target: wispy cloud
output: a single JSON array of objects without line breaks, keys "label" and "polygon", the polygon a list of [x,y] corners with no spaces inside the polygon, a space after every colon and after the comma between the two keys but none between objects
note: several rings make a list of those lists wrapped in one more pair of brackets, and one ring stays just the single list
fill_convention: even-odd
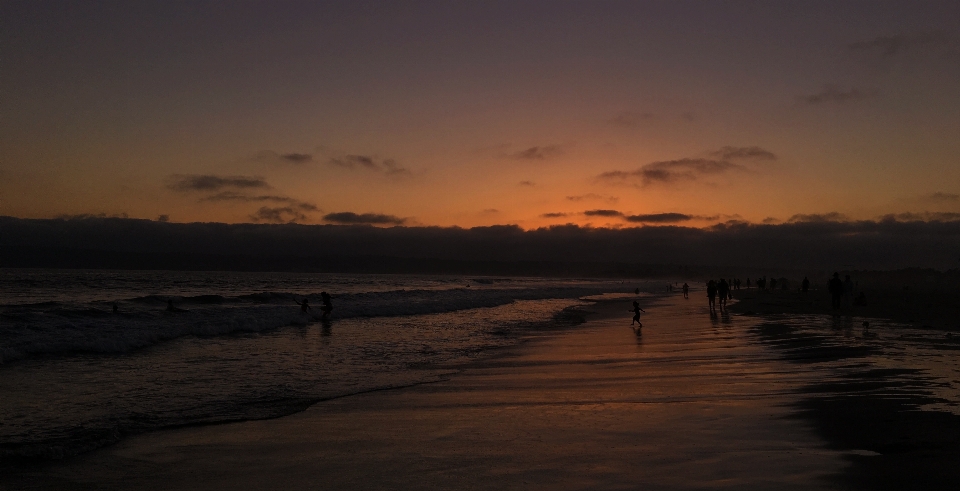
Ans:
[{"label": "wispy cloud", "polygon": [[79,220],[102,219],[112,218],[123,219],[130,218],[127,213],[123,212],[123,213],[114,214],[100,213],[63,214],[58,215],[54,218],[62,220]]},{"label": "wispy cloud", "polygon": [[960,202],[960,194],[939,192],[936,192],[926,196],[925,197],[927,200],[936,202],[945,203],[951,203]]},{"label": "wispy cloud", "polygon": [[885,36],[879,36],[870,40],[855,42],[849,45],[850,49],[855,51],[875,53],[885,57],[891,57],[909,51],[920,51],[939,50],[949,44],[949,37],[946,33],[939,31],[911,34],[900,34]]},{"label": "wispy cloud", "polygon": [[757,146],[745,147],[724,146],[720,149],[709,154],[723,160],[746,160],[769,161],[773,161],[777,160],[777,156],[770,151]]},{"label": "wispy cloud", "polygon": [[616,203],[619,201],[619,197],[601,195],[593,193],[588,193],[583,195],[567,196],[565,198],[566,200],[574,202],[589,201],[604,201],[610,203]]},{"label": "wispy cloud", "polygon": [[653,162],[633,171],[608,171],[596,176],[599,181],[628,183],[638,181],[643,186],[658,184],[697,180],[700,176],[719,175],[734,172],[745,172],[749,170],[742,165],[725,160],[719,160],[696,158],[686,158],[675,160]]},{"label": "wispy cloud", "polygon": [[286,154],[281,154],[279,157],[283,160],[294,163],[304,163],[313,161],[313,156],[311,154],[297,153],[288,153]]},{"label": "wispy cloud", "polygon": [[867,99],[875,95],[871,92],[865,91],[858,88],[852,87],[848,89],[843,89],[837,86],[831,85],[827,85],[819,92],[812,94],[799,96],[798,100],[803,103],[811,105],[830,104],[840,104],[853,103]]},{"label": "wispy cloud", "polygon": [[554,212],[550,213],[545,213],[540,215],[540,217],[545,218],[557,218],[566,217],[570,214],[562,212],[561,212]]},{"label": "wispy cloud", "polygon": [[536,185],[533,181],[528,180],[524,180],[519,182],[518,186],[532,187]]},{"label": "wispy cloud", "polygon": [[583,212],[584,215],[589,216],[616,217],[624,216],[622,212],[616,210],[606,209],[597,209],[593,210],[588,210]]},{"label": "wispy cloud", "polygon": [[796,214],[787,219],[787,223],[810,222],[818,223],[827,222],[844,222],[849,220],[847,216],[838,212],[830,212],[823,214]]},{"label": "wispy cloud", "polygon": [[530,147],[526,149],[511,153],[507,155],[510,158],[518,160],[546,160],[563,154],[563,148],[559,145],[548,145],[544,146],[538,146]]},{"label": "wispy cloud", "polygon": [[303,211],[312,211],[317,210],[315,206],[309,205],[313,209],[306,209],[301,206],[271,207],[261,207],[254,213],[250,217],[253,221],[258,222],[283,223],[291,223],[299,221],[304,221],[309,218]]},{"label": "wispy cloud", "polygon": [[373,156],[363,155],[347,155],[340,157],[332,157],[327,161],[329,165],[351,169],[363,169],[384,174],[390,176],[399,177],[412,175],[411,171],[397,163],[394,159],[379,159]]},{"label": "wispy cloud", "polygon": [[645,214],[624,216],[624,219],[629,222],[650,223],[677,223],[694,219],[699,217],[678,213],[659,213],[657,214]]},{"label": "wispy cloud", "polygon": [[926,212],[906,212],[894,214],[888,214],[878,218],[883,221],[914,222],[947,222],[960,221],[960,213],[954,212]]},{"label": "wispy cloud", "polygon": [[166,188],[181,192],[202,191],[218,191],[222,189],[232,188],[239,189],[266,189],[270,187],[263,177],[255,176],[230,176],[208,175],[189,175],[175,174],[167,177]]},{"label": "wispy cloud", "polygon": [[650,112],[628,111],[623,111],[618,113],[607,122],[610,124],[616,126],[628,128],[636,128],[646,123],[656,121],[660,119],[656,114]]},{"label": "wispy cloud", "polygon": [[340,224],[360,224],[383,225],[403,225],[408,219],[399,217],[392,215],[367,213],[359,214],[351,212],[337,212],[324,215],[323,219],[328,222]]},{"label": "wispy cloud", "polygon": [[313,204],[301,201],[291,197],[275,195],[247,195],[231,191],[224,191],[219,193],[201,198],[201,202],[207,201],[218,202],[228,201],[245,202],[262,202],[285,203],[295,205],[299,208],[306,211],[318,211],[319,209]]}]

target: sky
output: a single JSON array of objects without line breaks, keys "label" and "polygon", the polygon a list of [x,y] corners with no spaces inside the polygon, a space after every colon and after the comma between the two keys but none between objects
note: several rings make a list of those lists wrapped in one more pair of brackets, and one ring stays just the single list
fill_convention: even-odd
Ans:
[{"label": "sky", "polygon": [[514,225],[527,230],[562,224],[611,228],[674,225],[705,227],[732,222],[782,224],[808,221],[913,220],[960,220],[960,4],[956,2],[583,1],[293,2],[57,2],[0,0],[0,215],[29,219],[97,215],[179,222],[346,224],[459,227]]}]

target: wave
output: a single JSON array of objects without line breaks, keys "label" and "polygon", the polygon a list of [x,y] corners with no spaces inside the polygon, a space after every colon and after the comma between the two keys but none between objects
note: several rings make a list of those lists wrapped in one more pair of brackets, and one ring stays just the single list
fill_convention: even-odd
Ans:
[{"label": "wave", "polygon": [[[314,315],[304,315],[293,301],[302,297],[289,293],[264,292],[256,294],[228,297],[209,295],[178,297],[151,295],[120,301],[121,311],[114,315],[103,301],[102,309],[86,305],[41,304],[4,309],[0,314],[4,319],[0,331],[0,364],[37,356],[82,353],[118,354],[187,336],[210,336],[261,332],[293,325],[305,325],[318,319],[319,308],[313,307]],[[361,317],[385,317],[440,313],[504,305],[519,300],[537,300],[553,298],[576,298],[610,291],[610,285],[494,289],[462,288],[442,290],[402,290],[335,295],[330,320]],[[310,294],[305,297],[314,307],[321,304],[320,294]],[[177,311],[166,311],[168,299],[174,299]]]}]

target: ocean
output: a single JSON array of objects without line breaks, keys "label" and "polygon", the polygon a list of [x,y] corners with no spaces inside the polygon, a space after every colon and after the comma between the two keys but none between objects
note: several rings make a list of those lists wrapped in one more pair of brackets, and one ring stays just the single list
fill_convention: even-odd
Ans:
[{"label": "ocean", "polygon": [[[144,271],[0,269],[0,460],[64,458],[116,442],[125,436],[163,428],[277,417],[300,411],[317,401],[432,381],[454,372],[456,366],[493,349],[517,343],[530,333],[567,328],[583,321],[577,309],[585,304],[584,297],[653,290],[665,282],[609,280],[444,276]],[[332,295],[332,313],[321,315],[321,291]],[[297,303],[307,299],[312,309],[305,314]]]}]

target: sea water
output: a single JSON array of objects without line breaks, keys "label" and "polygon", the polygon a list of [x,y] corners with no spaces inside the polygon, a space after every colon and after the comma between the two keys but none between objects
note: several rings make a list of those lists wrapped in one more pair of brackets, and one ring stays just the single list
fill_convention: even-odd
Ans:
[{"label": "sea water", "polygon": [[[654,288],[652,284],[622,281],[456,276],[369,275],[213,272],[40,270],[1,269],[0,274],[0,460],[61,458],[115,442],[127,435],[168,427],[276,417],[299,411],[320,400],[436,380],[476,355],[513,343],[532,331],[567,327],[577,323],[576,310],[584,296]],[[333,311],[321,316],[321,290],[332,294]],[[305,314],[297,303],[305,299],[312,309]]]}]

